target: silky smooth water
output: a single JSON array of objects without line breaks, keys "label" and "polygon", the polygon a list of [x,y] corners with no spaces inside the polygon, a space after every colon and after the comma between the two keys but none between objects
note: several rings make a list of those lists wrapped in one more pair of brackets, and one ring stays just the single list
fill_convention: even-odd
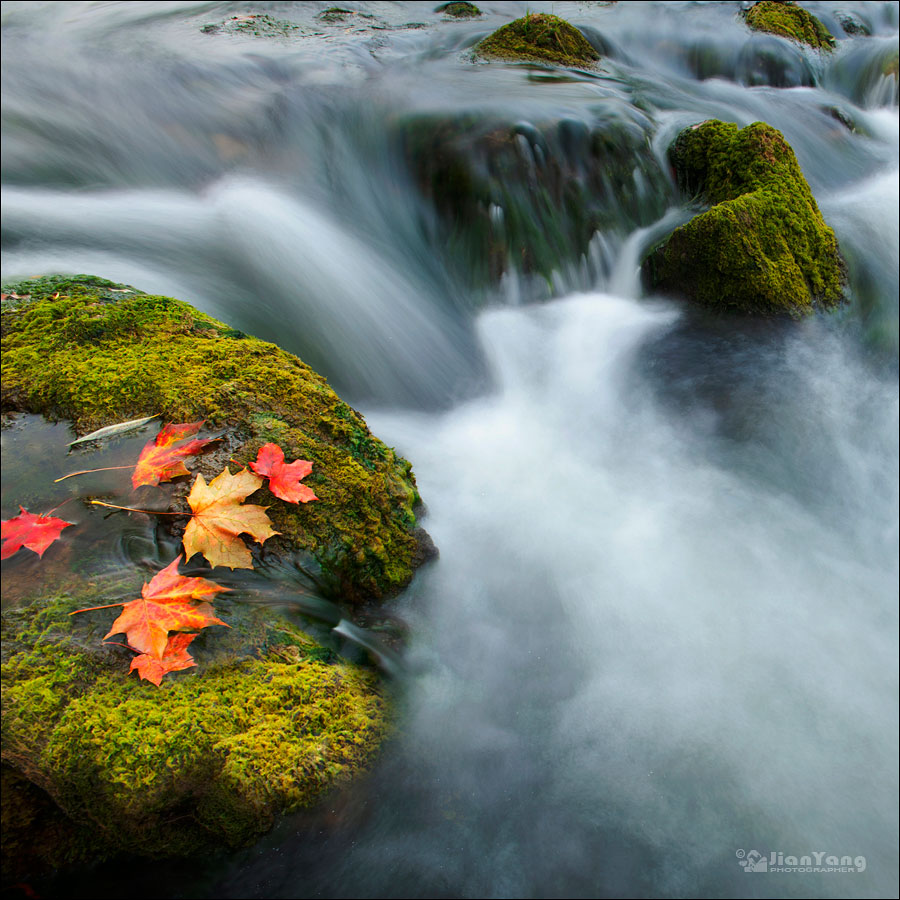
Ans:
[{"label": "silky smooth water", "polygon": [[[735,3],[529,3],[575,21],[606,54],[599,73],[562,73],[526,66],[473,63],[469,50],[478,38],[527,9],[524,3],[486,3],[484,18],[449,23],[425,3],[349,3],[346,8],[373,16],[332,28],[315,19],[325,3],[3,3],[3,277],[82,270],[180,297],[246,331],[277,342],[323,371],[377,433],[412,461],[428,511],[423,521],[442,554],[391,607],[411,625],[398,732],[367,781],[328,820],[288,819],[253,850],[198,867],[128,867],[129,889],[146,896],[574,896],[897,897],[898,303],[898,123],[896,82],[878,68],[897,48],[897,3],[807,3],[842,40],[833,56],[816,54],[744,29]],[[773,124],[788,138],[848,261],[852,300],[838,311],[798,323],[720,320],[641,291],[636,274],[642,252],[691,212],[668,173],[664,149],[682,127],[710,117]],[[406,163],[397,132],[409,115],[463,113],[516,126],[535,161],[565,149],[533,133],[548,122],[603,123],[650,149],[636,161],[625,195],[609,199],[607,226],[544,281],[510,267],[499,284],[473,284],[465,248],[442,237],[440,222]],[[751,853],[864,857],[864,872],[753,872],[739,865]],[[246,12],[268,12],[302,26],[289,40],[201,32],[201,26]],[[116,896],[125,870],[106,868],[52,887],[59,894]],[[874,33],[845,38],[838,14],[852,13]],[[533,200],[510,187],[509,208]]]}]

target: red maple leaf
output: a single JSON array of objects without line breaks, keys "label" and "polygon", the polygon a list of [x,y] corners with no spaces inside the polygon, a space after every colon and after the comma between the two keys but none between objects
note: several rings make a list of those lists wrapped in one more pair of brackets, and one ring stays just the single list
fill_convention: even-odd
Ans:
[{"label": "red maple leaf", "polygon": [[41,557],[46,550],[60,535],[62,529],[73,524],[56,517],[36,515],[28,512],[20,505],[20,514],[11,519],[2,521],[2,547],[0,547],[0,558],[5,559],[12,555],[24,546],[34,551]]},{"label": "red maple leaf", "polygon": [[193,423],[175,424],[169,423],[162,428],[155,438],[147,443],[142,450],[132,477],[133,488],[143,485],[157,485],[162,481],[168,481],[177,476],[190,474],[184,464],[183,459],[195,454],[213,439],[200,439],[186,440],[197,433],[203,424],[203,420]]},{"label": "red maple leaf", "polygon": [[289,464],[285,464],[284,452],[278,444],[268,443],[260,448],[256,461],[249,464],[256,473],[269,478],[269,488],[276,497],[292,503],[304,503],[318,499],[312,490],[298,482],[312,472],[312,463],[305,460],[297,460]]},{"label": "red maple leaf", "polygon": [[148,583],[143,586],[141,598],[122,604],[123,610],[104,639],[123,632],[131,648],[143,654],[147,654],[161,660],[165,655],[169,631],[185,631],[202,628],[215,624],[226,624],[213,615],[213,606],[207,601],[218,593],[229,589],[202,578],[178,575],[180,556],[158,574]]},{"label": "red maple leaf", "polygon": [[187,646],[199,635],[192,633],[176,633],[169,637],[162,658],[158,658],[146,653],[139,655],[132,660],[130,671],[137,671],[140,677],[159,686],[163,676],[169,672],[181,670],[196,666],[196,662],[187,651]]}]

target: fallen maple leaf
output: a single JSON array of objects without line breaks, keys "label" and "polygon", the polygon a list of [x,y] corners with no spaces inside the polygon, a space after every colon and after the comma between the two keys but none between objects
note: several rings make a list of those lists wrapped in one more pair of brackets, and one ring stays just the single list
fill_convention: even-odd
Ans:
[{"label": "fallen maple leaf", "polygon": [[8,558],[24,546],[34,551],[41,557],[46,550],[60,535],[63,529],[74,524],[55,517],[38,515],[27,512],[24,507],[20,506],[20,514],[11,519],[2,521],[2,547],[0,547],[0,559]]},{"label": "fallen maple leaf", "polygon": [[168,673],[196,666],[196,662],[187,651],[187,646],[199,635],[192,633],[176,633],[169,637],[162,658],[157,658],[149,654],[141,654],[133,659],[129,671],[137,671],[140,677],[159,686],[164,675]]},{"label": "fallen maple leaf", "polygon": [[213,614],[213,607],[208,601],[218,593],[229,589],[203,578],[182,576],[178,572],[180,556],[168,566],[157,573],[151,581],[143,586],[141,598],[120,604],[123,610],[111,627],[104,640],[118,633],[125,633],[130,648],[162,661],[167,648],[169,632],[199,629],[215,624],[226,625]]},{"label": "fallen maple leaf", "polygon": [[182,461],[185,457],[194,455],[207,444],[212,440],[204,439],[185,440],[196,434],[203,424],[202,420],[194,423],[167,424],[162,428],[155,438],[147,443],[142,450],[132,476],[132,483],[134,488],[144,485],[157,485],[162,481],[168,481],[177,476],[190,474]]},{"label": "fallen maple leaf", "polygon": [[276,497],[295,504],[308,502],[319,499],[310,488],[298,482],[312,472],[312,463],[305,460],[298,460],[286,465],[284,453],[279,445],[270,442],[259,449],[257,460],[249,464],[255,473],[268,477],[270,490]]},{"label": "fallen maple leaf", "polygon": [[214,566],[222,565],[232,568],[252,568],[252,555],[238,535],[250,534],[254,540],[261,543],[277,533],[265,512],[266,507],[241,503],[245,498],[262,486],[263,479],[244,468],[233,476],[227,468],[207,485],[202,475],[198,475],[187,499],[194,514],[185,531],[183,542],[187,559],[199,552]]}]

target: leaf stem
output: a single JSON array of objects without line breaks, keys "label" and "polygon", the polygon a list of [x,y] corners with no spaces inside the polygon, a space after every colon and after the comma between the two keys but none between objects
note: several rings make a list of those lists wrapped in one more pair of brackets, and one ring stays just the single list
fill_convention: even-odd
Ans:
[{"label": "leaf stem", "polygon": [[64,505],[74,498],[70,497],[64,500],[59,504],[46,513],[42,514],[44,518],[50,516]]},{"label": "leaf stem", "polygon": [[188,514],[186,513],[164,511],[160,511],[140,509],[124,506],[120,506],[97,500],[91,500],[90,503],[94,505],[99,505],[110,508],[155,515],[164,515],[183,516]]},{"label": "leaf stem", "polygon": [[114,607],[115,606],[123,606],[126,604],[121,602],[115,603],[81,609],[70,612],[69,615],[73,615],[79,613],[96,610]]},{"label": "leaf stem", "polygon": [[137,465],[131,465],[127,466],[106,467],[88,470],[83,470],[71,473],[54,480],[54,483],[57,483],[68,478],[89,473],[125,469],[134,469]]}]

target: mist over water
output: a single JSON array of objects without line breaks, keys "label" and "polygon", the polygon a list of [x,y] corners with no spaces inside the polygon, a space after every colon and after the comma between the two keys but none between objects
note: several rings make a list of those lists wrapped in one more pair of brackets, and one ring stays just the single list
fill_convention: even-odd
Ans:
[{"label": "mist over water", "polygon": [[[897,895],[898,317],[898,96],[874,65],[897,44],[897,4],[806,4],[842,38],[840,13],[851,12],[874,33],[843,41],[833,60],[745,30],[735,16],[738,4],[552,4],[552,11],[584,26],[608,53],[601,75],[471,63],[465,49],[526,6],[486,3],[484,19],[439,25],[430,4],[350,4],[385,26],[326,30],[314,19],[325,3],[269,4],[310,32],[292,43],[203,35],[200,26],[250,9],[243,4],[4,4],[3,277],[84,270],[190,301],[227,322],[298,352],[365,414],[372,430],[412,461],[428,511],[423,523],[442,553],[393,605],[412,626],[397,734],[372,774],[324,831],[290,819],[258,847],[162,889],[166,896],[560,896],[893,897]],[[669,178],[664,149],[681,128],[712,115],[740,124],[765,119],[786,134],[848,261],[852,304],[801,323],[721,320],[641,292],[636,272],[644,250],[692,212]],[[567,136],[585,125],[639,146],[626,196],[608,194],[602,231],[545,280],[511,266],[498,284],[473,287],[466,247],[446,239],[396,136],[412,114],[457,116],[518,127],[525,162],[561,154],[578,170]],[[737,854],[751,851],[865,857],[864,873],[747,873]],[[509,188],[505,213],[538,208],[532,191]],[[99,873],[83,882],[113,895]]]}]

